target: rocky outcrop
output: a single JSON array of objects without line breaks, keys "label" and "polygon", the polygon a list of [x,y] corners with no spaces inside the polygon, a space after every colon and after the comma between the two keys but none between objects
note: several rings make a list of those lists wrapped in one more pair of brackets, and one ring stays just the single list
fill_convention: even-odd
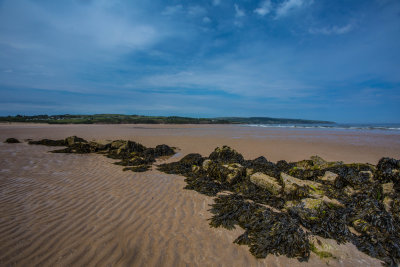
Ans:
[{"label": "rocky outcrop", "polygon": [[70,136],[63,140],[53,140],[45,139],[38,141],[29,141],[29,144],[38,144],[52,146],[66,146],[66,148],[51,151],[54,153],[75,153],[79,154],[100,153],[114,159],[118,159],[121,161],[114,163],[118,165],[129,166],[124,170],[131,170],[136,172],[140,172],[148,170],[157,158],[164,156],[170,156],[175,153],[173,149],[165,144],[156,146],[156,148],[147,148],[141,144],[128,140],[120,140],[112,141],[111,143],[103,144],[95,142],[89,142],[77,136]]},{"label": "rocky outcrop", "polygon": [[[382,159],[377,166],[362,163],[348,164],[341,162],[328,162],[317,156],[298,162],[279,161],[275,164],[262,157],[252,160],[246,160],[237,152],[226,146],[215,149],[208,158],[197,156],[201,161],[185,165],[180,162],[161,165],[160,170],[168,170],[173,166],[174,172],[185,175],[186,188],[208,195],[217,197],[210,211],[214,214],[209,223],[215,227],[222,226],[230,229],[239,224],[246,232],[236,239],[235,243],[248,245],[255,256],[264,257],[269,253],[279,253],[292,257],[301,255],[307,257],[311,251],[319,256],[324,255],[335,256],[330,253],[323,253],[315,247],[308,246],[307,236],[302,234],[302,228],[312,235],[336,240],[338,243],[351,242],[362,251],[391,265],[400,260],[400,204],[398,180],[399,161],[392,159]],[[273,212],[264,205],[272,207],[278,212]],[[285,235],[277,233],[271,229],[278,229]],[[285,239],[291,234],[292,239]]]},{"label": "rocky outcrop", "polygon": [[88,143],[87,141],[82,138],[80,138],[76,136],[70,136],[65,139],[65,144],[68,146],[72,146],[78,143]]},{"label": "rocky outcrop", "polygon": [[20,143],[20,141],[18,139],[14,138],[10,138],[6,139],[7,140],[3,143]]},{"label": "rocky outcrop", "polygon": [[269,191],[272,195],[277,195],[281,192],[282,188],[282,187],[278,182],[276,178],[272,177],[260,172],[259,172],[252,174],[250,177],[250,181],[254,184]]},{"label": "rocky outcrop", "polygon": [[33,145],[37,145],[54,146],[65,146],[67,145],[65,141],[66,140],[55,140],[47,139],[43,139],[38,141],[34,141],[32,140],[28,141],[28,144]]},{"label": "rocky outcrop", "polygon": [[212,179],[217,181],[221,183],[230,183],[228,184],[234,183],[239,181],[244,177],[246,172],[244,167],[238,163],[234,163],[221,165],[217,163],[213,162],[211,162],[207,167],[206,174]]},{"label": "rocky outcrop", "polygon": [[227,146],[222,146],[224,147],[219,147],[217,148],[210,154],[209,159],[216,162],[225,164],[236,163],[243,164],[244,160],[243,156],[233,149]]}]

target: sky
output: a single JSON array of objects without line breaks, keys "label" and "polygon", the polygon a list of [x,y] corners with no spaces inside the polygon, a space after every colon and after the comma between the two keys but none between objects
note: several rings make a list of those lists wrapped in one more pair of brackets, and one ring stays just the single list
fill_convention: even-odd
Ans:
[{"label": "sky", "polygon": [[104,113],[204,117],[235,116],[257,116],[327,120],[339,122],[355,122],[400,123],[400,0],[223,0],[67,0],[63,1],[45,0],[0,0],[0,115],[71,114],[93,114]]}]

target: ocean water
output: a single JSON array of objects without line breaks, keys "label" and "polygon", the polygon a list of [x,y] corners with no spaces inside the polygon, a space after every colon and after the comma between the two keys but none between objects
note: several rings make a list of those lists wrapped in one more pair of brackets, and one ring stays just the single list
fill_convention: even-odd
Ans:
[{"label": "ocean water", "polygon": [[400,133],[400,123],[380,123],[382,124],[375,123],[365,124],[338,123],[334,124],[249,124],[244,126],[249,127],[253,127],[276,128],[288,128],[311,129],[322,129],[343,130],[367,131],[384,131]]}]

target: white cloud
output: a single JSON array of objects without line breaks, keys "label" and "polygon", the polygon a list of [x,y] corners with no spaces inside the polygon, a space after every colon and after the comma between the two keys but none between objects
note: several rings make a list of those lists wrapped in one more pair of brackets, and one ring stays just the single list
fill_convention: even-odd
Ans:
[{"label": "white cloud", "polygon": [[259,7],[254,10],[254,12],[261,16],[265,16],[267,14],[271,12],[272,5],[270,0],[265,0],[265,1],[261,3]]},{"label": "white cloud", "polygon": [[206,9],[200,6],[192,6],[188,7],[188,9],[187,14],[192,17],[196,17],[205,15],[207,13]]},{"label": "white cloud", "polygon": [[346,25],[341,27],[337,26],[328,27],[320,28],[313,28],[309,29],[309,33],[314,34],[333,35],[340,35],[345,34],[351,32],[354,28],[354,24],[349,23],[349,24]]},{"label": "white cloud", "polygon": [[212,3],[214,6],[217,6],[221,4],[221,0],[213,0]]},{"label": "white cloud", "polygon": [[181,5],[176,5],[174,6],[167,6],[162,13],[162,15],[169,16],[182,12],[183,8],[183,6]]},{"label": "white cloud", "polygon": [[285,1],[281,3],[278,7],[276,11],[276,18],[282,17],[285,16],[292,11],[296,9],[300,8],[304,6],[309,5],[314,1],[312,0],[285,0]]},{"label": "white cloud", "polygon": [[259,97],[267,95],[270,97],[286,99],[289,95],[294,98],[299,97],[303,97],[309,94],[314,89],[302,82],[287,76],[276,75],[273,73],[265,73],[265,68],[259,66],[256,71],[253,66],[249,66],[247,62],[231,63],[228,60],[220,69],[211,71],[206,69],[185,71],[165,74],[157,74],[145,77],[135,82],[133,87],[138,88],[165,88],[162,90],[177,90],[177,88],[183,88],[192,90],[193,92],[205,90],[203,88],[211,89],[237,95],[244,96]]},{"label": "white cloud", "polygon": [[203,17],[203,21],[202,19],[203,23],[210,23],[211,21],[212,20],[208,17]]},{"label": "white cloud", "polygon": [[240,7],[236,4],[234,4],[235,11],[235,15],[237,18],[244,17],[245,15],[245,11],[239,8]]}]

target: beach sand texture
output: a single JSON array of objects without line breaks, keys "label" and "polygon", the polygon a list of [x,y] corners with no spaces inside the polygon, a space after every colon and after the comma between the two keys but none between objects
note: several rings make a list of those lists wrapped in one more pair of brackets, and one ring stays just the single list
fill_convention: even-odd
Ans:
[{"label": "beach sand texture", "polygon": [[[251,255],[246,247],[231,243],[242,231],[210,228],[207,220],[211,215],[208,211],[212,198],[184,189],[184,177],[161,173],[154,169],[143,173],[123,172],[121,166],[113,165],[114,160],[98,155],[57,154],[47,153],[53,148],[42,146],[32,146],[25,144],[8,144],[0,143],[0,266],[162,266],[317,266],[326,265],[326,261],[312,255],[307,263],[301,263],[294,259],[271,255],[261,260]],[[41,139],[46,138],[55,139],[75,135],[88,139],[105,140],[128,139],[140,142],[149,147],[163,143],[180,148],[179,154],[169,160],[174,161],[191,152],[199,152],[207,156],[217,145],[227,144],[235,148],[247,158],[263,155],[274,161],[281,159],[298,160],[317,154],[329,160],[355,161],[376,163],[382,156],[400,157],[399,135],[393,134],[366,134],[354,132],[334,133],[324,132],[323,136],[312,131],[275,129],[268,131],[237,126],[111,125],[0,125],[0,140],[4,141],[8,137]],[[380,266],[380,262],[360,252],[352,244],[338,245],[334,242],[327,241],[337,259],[329,259],[329,266]]]}]

